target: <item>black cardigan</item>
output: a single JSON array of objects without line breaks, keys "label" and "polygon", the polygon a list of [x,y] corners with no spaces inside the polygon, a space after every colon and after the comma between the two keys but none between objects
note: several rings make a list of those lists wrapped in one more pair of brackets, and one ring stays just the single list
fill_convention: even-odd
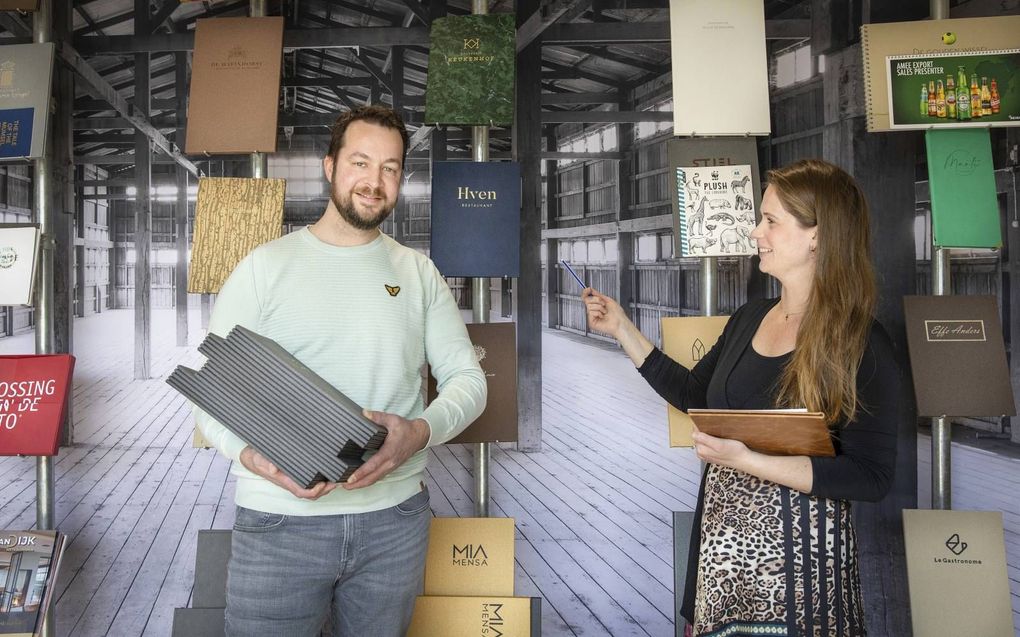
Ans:
[{"label": "black cardigan", "polygon": [[[901,375],[888,334],[876,321],[872,325],[868,343],[857,373],[857,390],[860,407],[854,422],[837,427],[833,437],[837,456],[830,458],[812,457],[813,482],[810,495],[836,499],[874,501],[881,499],[891,487],[895,465],[898,426],[905,413],[904,397],[901,393]],[[690,371],[654,348],[638,370],[656,392],[679,410],[685,411],[689,408],[732,408],[727,397],[726,383],[767,312],[777,303],[777,298],[746,303],[733,314],[713,348]],[[697,505],[687,568],[686,587],[681,614],[692,621],[700,538],[700,525],[704,487],[703,476]]]}]

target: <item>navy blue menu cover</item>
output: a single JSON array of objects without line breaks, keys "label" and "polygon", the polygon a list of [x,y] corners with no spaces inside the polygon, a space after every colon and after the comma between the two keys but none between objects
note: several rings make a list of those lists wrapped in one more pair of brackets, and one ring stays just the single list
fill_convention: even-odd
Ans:
[{"label": "navy blue menu cover", "polygon": [[432,170],[431,216],[431,258],[443,275],[451,277],[518,277],[520,269],[520,166],[513,162],[434,162]]}]

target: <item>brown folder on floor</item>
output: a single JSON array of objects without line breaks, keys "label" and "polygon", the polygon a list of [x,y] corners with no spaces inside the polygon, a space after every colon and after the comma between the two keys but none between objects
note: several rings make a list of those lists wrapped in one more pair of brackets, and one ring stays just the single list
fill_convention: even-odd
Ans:
[{"label": "brown folder on floor", "polygon": [[835,453],[830,434],[822,413],[778,410],[725,410],[691,409],[687,413],[700,431],[716,437],[739,440],[753,450],[778,455],[834,456]]}]

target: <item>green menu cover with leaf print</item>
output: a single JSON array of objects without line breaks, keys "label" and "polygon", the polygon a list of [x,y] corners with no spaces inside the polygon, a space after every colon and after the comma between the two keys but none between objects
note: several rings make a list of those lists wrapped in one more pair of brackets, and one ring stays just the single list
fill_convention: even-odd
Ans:
[{"label": "green menu cover with leaf print", "polygon": [[513,121],[515,68],[515,16],[511,14],[487,14],[446,17],[433,21],[430,35],[430,47],[426,97],[425,124],[489,125],[509,126]]},{"label": "green menu cover with leaf print", "polygon": [[936,247],[973,248],[1001,248],[1002,241],[989,129],[928,129],[925,136],[929,174],[933,243]]}]

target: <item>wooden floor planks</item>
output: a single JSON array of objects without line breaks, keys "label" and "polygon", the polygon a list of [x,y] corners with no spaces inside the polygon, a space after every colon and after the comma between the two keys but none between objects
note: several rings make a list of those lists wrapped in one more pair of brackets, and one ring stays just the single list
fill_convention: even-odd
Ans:
[{"label": "wooden floor planks", "polygon": [[[490,513],[516,518],[517,594],[542,596],[544,635],[667,637],[673,630],[673,581],[671,512],[694,507],[701,467],[691,451],[666,447],[665,407],[616,348],[551,331],[543,336],[543,452],[525,455],[506,445],[493,447],[490,467]],[[132,312],[115,311],[76,322],[75,443],[54,459],[56,520],[70,540],[57,592],[56,634],[77,637],[99,635],[167,637],[175,607],[190,604],[198,529],[231,528],[234,484],[227,461],[216,453],[191,448],[192,421],[187,403],[161,380],[179,363],[197,365],[195,348],[175,348],[172,311],[154,312],[153,380],[132,380],[132,341],[121,337],[132,329]],[[1015,618],[1020,627],[1020,465],[1017,458],[953,444],[953,500],[955,508],[1003,511]],[[473,516],[473,448],[459,445],[434,449],[427,473],[435,515]],[[35,459],[0,457],[0,528],[31,528],[35,521]],[[928,501],[930,440],[918,436],[920,503]],[[0,353],[31,352],[31,334],[0,340]],[[194,328],[192,345],[201,338]]]}]

